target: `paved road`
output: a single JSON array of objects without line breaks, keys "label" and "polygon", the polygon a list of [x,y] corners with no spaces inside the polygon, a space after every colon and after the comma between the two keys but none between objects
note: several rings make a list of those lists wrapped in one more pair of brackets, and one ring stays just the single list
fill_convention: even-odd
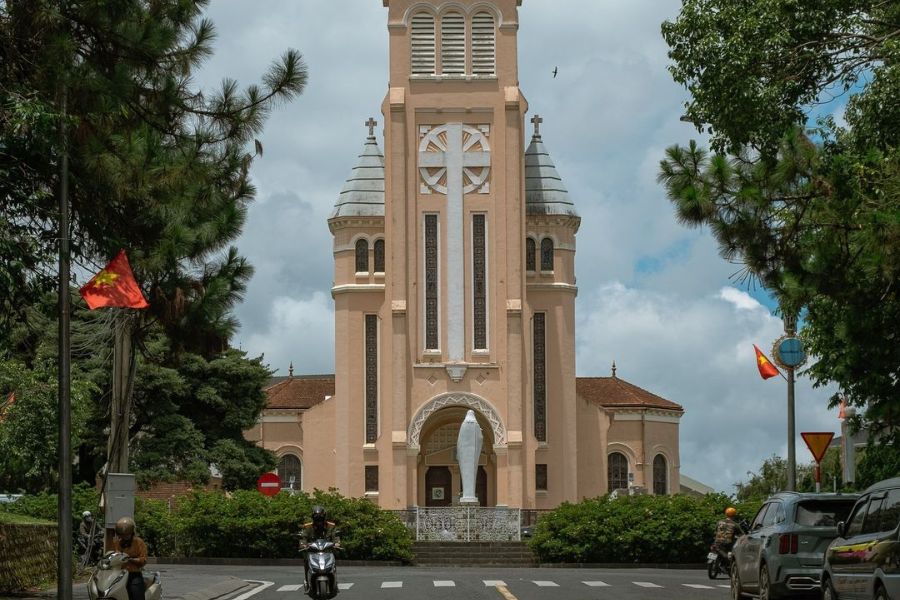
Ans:
[{"label": "paved road", "polygon": [[[704,571],[655,570],[645,569],[519,569],[423,568],[339,567],[340,600],[401,599],[455,600],[459,598],[493,600],[545,600],[562,598],[576,600],[619,599],[628,600],[723,600],[729,596],[727,579],[708,580]],[[264,582],[251,591],[242,593],[231,600],[284,600],[305,598],[302,592],[302,567],[217,567],[206,566],[191,568],[221,573],[249,580]],[[509,591],[507,596],[497,585]]]}]

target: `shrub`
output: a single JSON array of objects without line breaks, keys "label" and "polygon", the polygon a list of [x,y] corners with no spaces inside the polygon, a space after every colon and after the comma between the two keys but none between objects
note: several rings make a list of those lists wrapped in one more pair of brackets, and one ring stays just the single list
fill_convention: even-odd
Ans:
[{"label": "shrub", "polygon": [[[734,503],[725,495],[710,495],[700,498],[680,495],[670,496],[637,496],[611,499],[607,496],[582,501],[577,504],[565,503],[541,518],[536,527],[530,545],[542,562],[621,563],[695,563],[703,561],[714,535],[715,524],[722,518],[724,509]],[[751,519],[759,505],[737,505],[740,519]]]},{"label": "shrub", "polygon": [[[38,519],[56,523],[58,515],[58,494],[44,492],[39,494],[26,495],[11,504],[3,505],[3,510],[10,513],[29,516]],[[99,507],[99,492],[93,487],[86,483],[77,483],[72,490],[72,510],[71,514],[74,530],[76,532],[80,522],[82,512],[89,511],[102,523],[102,512]]]},{"label": "shrub", "polygon": [[320,504],[325,507],[331,520],[336,522],[343,548],[338,558],[357,560],[411,560],[412,537],[402,522],[392,513],[382,510],[367,500],[346,498],[337,493],[316,491],[313,495],[283,493],[270,498],[253,491],[241,490],[228,495],[220,492],[195,492],[180,499],[171,511],[164,501],[141,501],[136,508],[136,518],[140,534],[147,541],[151,553],[162,556],[182,556],[236,558],[298,558],[299,532],[309,518],[313,504]]}]

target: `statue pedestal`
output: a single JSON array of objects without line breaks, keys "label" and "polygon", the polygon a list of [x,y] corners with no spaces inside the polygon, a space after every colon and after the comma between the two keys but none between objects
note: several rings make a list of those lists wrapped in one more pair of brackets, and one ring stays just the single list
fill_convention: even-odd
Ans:
[{"label": "statue pedestal", "polygon": [[462,507],[480,507],[480,501],[476,498],[460,498],[458,505]]}]

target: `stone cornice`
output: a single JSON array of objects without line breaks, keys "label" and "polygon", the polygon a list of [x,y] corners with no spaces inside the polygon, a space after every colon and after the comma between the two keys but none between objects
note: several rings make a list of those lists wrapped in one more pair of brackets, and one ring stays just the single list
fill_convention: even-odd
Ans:
[{"label": "stone cornice", "polygon": [[342,285],[337,285],[331,288],[332,297],[342,294],[351,293],[384,293],[385,289],[385,284],[344,284]]},{"label": "stone cornice", "polygon": [[581,217],[570,215],[526,215],[526,227],[530,228],[533,226],[541,226],[548,227],[557,226],[573,228],[577,231],[580,227]]},{"label": "stone cornice", "polygon": [[369,227],[384,228],[384,216],[351,217],[336,217],[328,220],[329,230],[333,233],[338,229],[349,227]]}]

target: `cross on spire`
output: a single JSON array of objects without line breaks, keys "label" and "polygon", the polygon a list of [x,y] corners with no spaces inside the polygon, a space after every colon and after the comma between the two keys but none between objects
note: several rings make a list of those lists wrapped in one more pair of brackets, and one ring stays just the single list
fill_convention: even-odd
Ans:
[{"label": "cross on spire", "polygon": [[613,361],[612,364],[612,377],[615,378],[617,369],[615,361]]},{"label": "cross on spire", "polygon": [[366,123],[365,124],[369,129],[369,137],[374,137],[374,129],[376,125],[377,127],[377,121],[375,121],[373,117],[370,117]]},{"label": "cross on spire", "polygon": [[537,114],[530,120],[534,125],[534,137],[540,137],[540,124],[543,123],[543,119]]}]

